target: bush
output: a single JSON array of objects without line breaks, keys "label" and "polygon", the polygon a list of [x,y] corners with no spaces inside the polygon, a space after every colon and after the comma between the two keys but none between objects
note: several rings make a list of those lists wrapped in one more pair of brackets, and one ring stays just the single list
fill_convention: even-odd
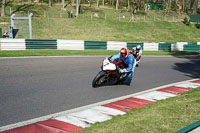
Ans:
[{"label": "bush", "polygon": [[198,24],[195,24],[195,27],[199,29],[200,29],[200,23],[196,23]]},{"label": "bush", "polygon": [[190,24],[190,22],[188,18],[186,17],[185,16],[183,23],[187,25],[188,27]]}]

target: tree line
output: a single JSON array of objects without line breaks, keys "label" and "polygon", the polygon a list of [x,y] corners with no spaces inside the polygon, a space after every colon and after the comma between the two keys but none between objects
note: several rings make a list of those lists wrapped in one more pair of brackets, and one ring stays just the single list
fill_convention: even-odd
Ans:
[{"label": "tree line", "polygon": [[125,8],[133,13],[137,12],[135,11],[145,10],[145,5],[151,3],[158,4],[163,6],[165,11],[167,12],[169,11],[173,11],[189,13],[192,14],[190,13],[196,14],[194,13],[199,13],[199,7],[200,9],[199,3],[200,5],[199,0],[1,0],[1,16],[5,16],[5,9],[8,2],[14,2],[12,1],[19,2],[30,2],[28,3],[35,2],[46,3],[50,6],[48,7],[52,7],[54,3],[61,3],[64,10],[64,7],[65,9],[67,3],[70,3],[76,5],[76,16],[80,15],[79,14],[79,8],[81,4],[88,4],[89,8],[91,5],[91,4],[95,4],[96,6],[96,8],[100,8],[100,5],[105,6],[105,5],[109,5],[115,8],[115,10],[119,10],[119,8]]}]

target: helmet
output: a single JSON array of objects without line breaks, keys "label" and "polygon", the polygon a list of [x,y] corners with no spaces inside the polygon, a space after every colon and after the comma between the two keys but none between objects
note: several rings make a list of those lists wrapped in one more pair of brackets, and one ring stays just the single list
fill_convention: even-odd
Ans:
[{"label": "helmet", "polygon": [[135,49],[136,48],[129,48],[129,53],[134,53]]},{"label": "helmet", "polygon": [[139,45],[138,46],[137,44],[136,49],[138,52],[141,48],[141,46]]},{"label": "helmet", "polygon": [[126,48],[122,48],[120,51],[121,57],[125,59],[126,59],[129,54],[129,50]]},{"label": "helmet", "polygon": [[134,48],[129,48],[129,53],[131,53],[135,58],[137,54],[136,50],[136,47],[132,47]]}]

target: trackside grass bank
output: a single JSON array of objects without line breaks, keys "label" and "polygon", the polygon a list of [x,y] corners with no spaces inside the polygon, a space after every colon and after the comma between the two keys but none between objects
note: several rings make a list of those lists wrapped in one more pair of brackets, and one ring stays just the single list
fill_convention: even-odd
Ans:
[{"label": "trackside grass bank", "polygon": [[[40,3],[31,3],[12,1],[8,1],[6,8],[6,17],[0,17],[0,26],[3,32],[8,30],[10,23],[10,17],[7,15],[10,14],[10,7],[17,16],[22,14],[27,15],[27,13],[33,13],[32,22],[32,27],[33,39],[52,39],[77,40],[100,41],[104,41],[108,40],[112,41],[139,42],[197,42],[200,40],[199,33],[200,35],[200,30],[193,25],[187,26],[182,22],[186,14],[179,15],[175,12],[169,13],[167,14],[163,11],[156,11],[152,10],[147,13],[143,12],[139,12],[132,17],[131,13],[126,11],[126,9],[120,9],[119,11],[115,11],[115,9],[108,6],[101,6],[98,10],[96,7],[96,2],[92,7],[88,7],[88,5],[81,5],[81,10],[78,18],[68,18],[68,11],[73,11],[75,14],[75,5],[68,4],[65,10],[61,10],[62,6],[61,4],[53,4],[53,7],[48,7],[48,4]],[[21,21],[15,21],[15,26],[21,29],[23,26],[23,30],[19,30],[16,38],[29,38],[27,33],[28,27],[28,22],[22,21],[24,22],[18,23]]]},{"label": "trackside grass bank", "polygon": [[200,93],[200,88],[195,88],[197,89],[190,90],[189,92],[183,93],[179,95],[176,97],[170,98],[166,100],[162,100],[157,102],[156,103],[147,105],[145,108],[137,109],[133,109],[125,115],[121,116],[117,116],[110,120],[102,123],[97,123],[92,126],[81,131],[79,132],[82,133],[172,133],[189,125],[192,124],[200,119],[200,101],[199,97]]},{"label": "trackside grass bank", "polygon": [[[24,50],[22,51],[0,51],[0,57],[16,57],[33,56],[108,56],[113,55],[119,53],[119,51],[103,50],[85,50],[81,51],[77,50]],[[143,55],[150,55],[167,56],[176,56],[189,55],[193,55],[200,54],[197,52],[179,51],[145,51],[144,50]]]}]

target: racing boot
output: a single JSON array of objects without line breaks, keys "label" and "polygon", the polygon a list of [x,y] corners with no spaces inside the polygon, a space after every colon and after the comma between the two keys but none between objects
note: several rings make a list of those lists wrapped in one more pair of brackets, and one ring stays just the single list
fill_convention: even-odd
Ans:
[{"label": "racing boot", "polygon": [[132,79],[128,78],[130,77],[125,77],[127,78],[123,80],[122,84],[124,84],[130,86],[131,82]]}]

